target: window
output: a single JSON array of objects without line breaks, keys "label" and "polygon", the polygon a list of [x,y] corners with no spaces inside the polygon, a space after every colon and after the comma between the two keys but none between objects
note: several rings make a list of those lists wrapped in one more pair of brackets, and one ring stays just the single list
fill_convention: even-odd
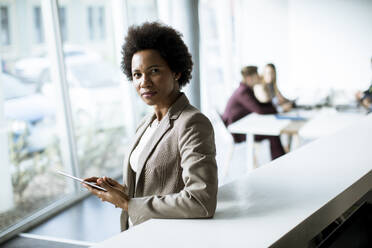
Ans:
[{"label": "window", "polygon": [[[123,30],[126,24],[112,22],[112,4],[118,4],[118,1],[95,0],[85,0],[63,1],[59,5],[57,0],[52,0],[57,4],[61,36],[63,45],[66,85],[62,90],[66,90],[67,99],[62,97],[58,78],[49,76],[52,66],[57,72],[59,67],[50,61],[49,54],[57,51],[48,51],[46,42],[55,39],[50,30],[43,30],[43,21],[50,22],[54,20],[42,20],[43,12],[49,5],[41,5],[41,0],[33,0],[31,4],[27,1],[9,1],[9,8],[0,6],[1,22],[1,30],[0,57],[7,70],[0,70],[0,174],[2,178],[0,182],[0,239],[27,223],[36,219],[46,212],[54,211],[55,207],[73,198],[81,196],[81,191],[69,179],[55,175],[54,171],[58,169],[83,177],[97,175],[116,177],[121,176],[123,162],[129,139],[134,135],[135,126],[146,111],[146,105],[142,103],[137,107],[140,97],[136,96],[133,86],[125,78],[120,69],[120,53],[111,41],[119,39],[114,34]],[[141,13],[141,8],[148,13],[156,13],[155,1],[143,1],[136,8],[137,13]],[[9,25],[9,9],[14,10],[15,25]],[[66,108],[71,109],[72,126],[66,119]],[[6,46],[10,41],[10,32],[14,38],[14,46]],[[19,28],[20,24],[25,24],[23,29]],[[68,26],[68,22],[75,25]]]},{"label": "window", "polygon": [[[30,5],[25,1],[12,2],[13,6],[9,6],[15,11],[16,23],[28,23],[34,32],[25,32],[26,27],[22,28],[16,27],[10,31],[8,7],[0,7],[2,41],[0,45],[0,51],[5,51],[0,56],[8,68],[7,73],[1,73],[0,93],[0,173],[3,178],[0,182],[1,203],[0,208],[0,234],[24,221],[46,207],[70,195],[74,192],[73,184],[64,178],[55,176],[54,170],[58,169],[70,172],[69,154],[67,144],[64,140],[66,136],[65,132],[60,128],[63,122],[57,109],[63,109],[63,103],[56,100],[55,92],[49,88],[55,84],[43,85],[40,81],[46,71],[50,70],[47,47],[43,45],[44,37],[42,25],[42,10],[40,6]],[[9,44],[9,31],[14,32],[15,41],[13,46],[5,48],[3,46]],[[23,11],[31,13],[30,17],[24,15]],[[34,0],[39,5],[41,1]],[[6,30],[4,39],[4,30]]]},{"label": "window", "polygon": [[66,8],[64,7],[59,7],[58,10],[59,22],[60,26],[61,34],[62,41],[66,41],[67,39],[67,32],[66,15]]},{"label": "window", "polygon": [[94,32],[95,34],[94,30],[93,17],[93,7],[89,7],[87,8],[88,22],[88,27],[89,35],[89,39],[92,40],[94,39]]},{"label": "window", "polygon": [[35,38],[35,42],[38,43],[43,43],[44,41],[44,32],[43,28],[41,12],[41,8],[40,6],[36,6],[35,8],[34,6],[34,17],[33,15],[34,20]]},{"label": "window", "polygon": [[102,7],[98,7],[98,25],[99,35],[100,39],[104,39],[105,37],[105,9]]},{"label": "window", "polygon": [[103,6],[90,6],[88,7],[87,8],[87,13],[88,21],[87,19],[88,27],[89,39],[92,40],[104,40],[106,37],[105,16],[105,7]]},{"label": "window", "polygon": [[[128,19],[129,25],[138,25],[142,23],[147,21],[149,22],[158,20],[158,12],[157,5],[155,0],[127,0],[127,9]],[[140,118],[144,117],[149,111],[152,111],[152,109],[145,105],[143,103],[140,97],[135,97],[134,102],[135,100],[136,111],[138,111],[140,115]]]},{"label": "window", "polygon": [[128,11],[127,11],[129,18],[130,25],[135,24],[140,24],[146,21],[156,21],[158,18],[156,1],[154,0],[127,0]]},{"label": "window", "polygon": [[66,75],[74,125],[74,130],[77,152],[78,169],[81,176],[103,175],[112,176],[120,175],[126,146],[131,132],[128,127],[129,118],[125,118],[127,105],[126,100],[131,98],[128,93],[131,86],[128,82],[122,82],[123,76],[116,59],[120,55],[109,41],[114,39],[114,31],[112,26],[106,29],[106,23],[110,21],[111,16],[106,16],[106,11],[111,9],[111,1],[99,1],[77,0],[73,2],[85,9],[86,15],[71,16],[76,24],[69,28],[72,34],[77,34],[68,43],[64,41],[64,60],[66,68]]},{"label": "window", "polygon": [[[202,0],[200,3],[200,25],[201,34],[200,32],[201,48],[201,57],[202,59],[201,64],[203,65],[201,73],[204,85],[209,85],[208,90],[203,90],[202,93],[203,106],[208,111],[212,108],[216,108],[222,113],[226,102],[226,96],[223,94],[227,92],[224,87],[223,68],[222,69],[223,62],[221,54],[220,40],[221,38],[218,32],[218,24],[216,6],[212,0]],[[209,86],[213,85],[213,87]]]},{"label": "window", "polygon": [[0,39],[1,45],[10,45],[10,35],[9,24],[9,20],[8,7],[5,6],[1,6],[0,9],[0,18],[1,22],[0,31]]}]

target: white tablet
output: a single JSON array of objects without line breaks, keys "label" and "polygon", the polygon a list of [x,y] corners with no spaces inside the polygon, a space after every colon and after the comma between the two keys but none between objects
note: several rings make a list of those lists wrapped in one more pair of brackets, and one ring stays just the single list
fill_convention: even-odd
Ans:
[{"label": "white tablet", "polygon": [[97,185],[97,184],[85,181],[83,179],[75,177],[64,172],[57,170],[55,171],[59,174],[73,179],[88,185],[100,190],[104,191],[108,191],[107,190]]}]

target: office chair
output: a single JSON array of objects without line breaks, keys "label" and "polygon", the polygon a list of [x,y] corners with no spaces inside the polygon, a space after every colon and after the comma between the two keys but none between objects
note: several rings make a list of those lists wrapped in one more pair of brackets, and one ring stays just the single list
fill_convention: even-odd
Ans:
[{"label": "office chair", "polygon": [[234,149],[234,142],[233,138],[231,134],[227,129],[218,111],[214,109],[208,115],[212,124],[214,131],[215,135],[216,153],[216,158],[218,169],[219,186],[225,184],[228,175]]}]

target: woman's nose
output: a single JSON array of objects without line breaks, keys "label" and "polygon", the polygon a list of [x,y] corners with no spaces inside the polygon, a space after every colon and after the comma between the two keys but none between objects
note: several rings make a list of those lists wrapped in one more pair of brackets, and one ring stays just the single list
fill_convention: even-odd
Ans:
[{"label": "woman's nose", "polygon": [[152,83],[151,80],[150,76],[148,74],[144,73],[142,78],[140,86],[142,87],[146,87]]}]

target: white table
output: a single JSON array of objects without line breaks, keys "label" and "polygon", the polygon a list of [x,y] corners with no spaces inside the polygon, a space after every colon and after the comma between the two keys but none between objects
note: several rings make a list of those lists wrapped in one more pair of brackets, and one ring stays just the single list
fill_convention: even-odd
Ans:
[{"label": "white table", "polygon": [[372,154],[370,150],[370,142],[372,138],[372,116],[367,116],[361,121],[333,135],[321,138],[279,158],[273,161],[266,166],[253,171],[239,180],[223,186],[219,189],[217,209],[214,219],[199,220],[195,219],[183,220],[151,220],[113,237],[93,247],[163,247],[225,247],[307,247],[307,242],[343,213],[367,192],[372,189]]},{"label": "white table", "polygon": [[300,116],[306,118],[307,121],[296,127],[294,132],[289,130],[286,133],[286,129],[292,129],[289,127],[298,121],[282,119],[278,119],[273,115],[260,115],[253,113],[230,125],[228,128],[231,133],[240,133],[246,135],[247,145],[247,168],[249,169],[254,168],[254,135],[272,135],[277,136],[283,133],[294,134],[296,131],[301,139],[312,140],[335,133],[350,125],[359,121],[365,117],[365,112],[338,112],[332,108],[325,108],[318,110],[294,110],[286,114],[290,116]]},{"label": "white table", "polygon": [[244,134],[246,135],[247,149],[247,169],[254,168],[254,135],[264,135],[279,136],[284,128],[286,128],[291,122],[290,120],[282,119],[277,119],[274,114],[264,115],[260,115],[255,113],[251,113],[245,117],[235,122],[228,126],[228,129],[231,133]]},{"label": "white table", "polygon": [[300,136],[305,139],[316,139],[328,135],[332,134],[359,121],[364,118],[366,114],[361,112],[349,113],[351,112],[338,112],[333,109],[323,109],[316,115],[312,118],[303,126],[299,132]]}]

